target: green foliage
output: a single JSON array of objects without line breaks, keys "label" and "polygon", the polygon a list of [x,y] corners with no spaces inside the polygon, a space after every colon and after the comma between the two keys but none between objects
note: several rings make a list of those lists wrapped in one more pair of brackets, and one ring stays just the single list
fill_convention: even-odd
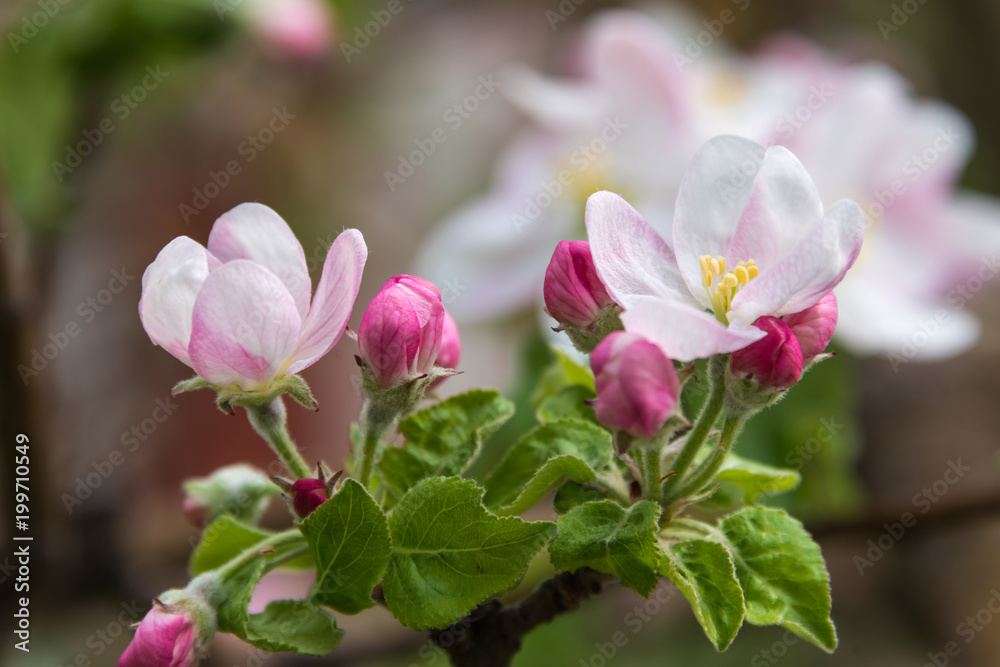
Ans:
[{"label": "green foliage", "polygon": [[453,477],[428,479],[418,483],[404,495],[389,517],[392,551],[384,582],[384,592],[388,608],[400,622],[412,628],[444,627],[458,620],[479,604],[512,587],[517,583],[532,557],[552,535],[556,526],[547,522],[529,523],[514,517],[499,518],[488,513],[482,502],[483,490],[471,481]]},{"label": "green foliage", "polygon": [[627,509],[609,499],[579,505],[557,519],[558,534],[549,546],[550,559],[554,567],[563,570],[574,570],[581,567],[588,567],[620,578],[623,584],[647,597],[656,585],[662,555],[656,537],[660,508],[652,502],[642,500]]},{"label": "green foliage", "polygon": [[382,510],[363,487],[353,479],[348,479],[336,494],[301,522],[300,529],[307,541],[317,569],[316,584],[311,596],[312,601],[352,615],[373,605],[371,594],[373,588],[381,579],[388,563],[390,544],[387,520]]},{"label": "green foliage", "polygon": [[[193,576],[221,567],[249,548],[269,537],[272,533],[240,522],[228,515],[223,515],[205,529],[189,563],[189,572]],[[312,566],[312,559],[307,554],[285,564],[286,567],[295,567],[300,568]],[[287,546],[275,552],[279,555],[289,550]]]},{"label": "green foliage", "polygon": [[725,519],[720,526],[723,543],[732,556],[746,603],[746,620],[756,625],[780,625],[831,653],[837,646],[836,631],[830,618],[831,604],[828,573],[819,548],[799,522],[779,509],[749,508]]},{"label": "green foliage", "polygon": [[601,427],[579,420],[561,420],[541,425],[529,433],[516,444],[485,483],[486,491],[484,501],[487,507],[494,508],[516,504],[526,509],[534,504],[568,477],[578,482],[586,482],[595,478],[595,473],[608,465],[614,452],[610,433]]},{"label": "green foliage", "polygon": [[386,448],[379,465],[380,474],[388,489],[398,498],[422,479],[435,476],[451,476],[463,472],[476,455],[485,440],[497,430],[513,413],[513,405],[496,391],[476,390],[453,397],[410,416],[401,422],[399,429],[406,440],[406,447]]},{"label": "green foliage", "polygon": [[729,552],[720,544],[704,540],[694,540],[674,544],[668,548],[660,566],[660,573],[669,577],[690,603],[697,619],[717,650],[725,650],[735,638],[743,622],[745,613],[744,597]]}]

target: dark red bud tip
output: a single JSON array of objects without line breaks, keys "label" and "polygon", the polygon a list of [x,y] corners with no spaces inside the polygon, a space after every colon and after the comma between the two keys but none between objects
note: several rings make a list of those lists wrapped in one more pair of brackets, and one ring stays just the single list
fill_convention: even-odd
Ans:
[{"label": "dark red bud tip", "polygon": [[315,478],[303,478],[295,481],[292,486],[291,495],[294,510],[298,516],[304,518],[317,509],[320,505],[328,500],[325,482]]}]

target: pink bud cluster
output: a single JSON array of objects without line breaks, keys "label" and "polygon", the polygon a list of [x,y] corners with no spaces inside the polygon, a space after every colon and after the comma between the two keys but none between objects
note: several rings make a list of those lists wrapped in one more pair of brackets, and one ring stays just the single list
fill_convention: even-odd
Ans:
[{"label": "pink bud cluster", "polygon": [[358,333],[361,360],[383,388],[390,388],[428,374],[434,366],[453,368],[458,364],[461,352],[461,343],[456,325],[444,309],[439,291],[433,284],[423,278],[407,275],[399,275],[390,279],[371,301],[362,318]]},{"label": "pink bud cluster", "polygon": [[837,321],[837,299],[831,292],[813,306],[803,311],[779,318],[768,316],[760,317],[753,325],[767,333],[765,337],[740,350],[733,352],[730,358],[730,369],[734,375],[750,378],[763,388],[775,391],[784,391],[799,381],[805,368],[821,356],[833,335]]}]

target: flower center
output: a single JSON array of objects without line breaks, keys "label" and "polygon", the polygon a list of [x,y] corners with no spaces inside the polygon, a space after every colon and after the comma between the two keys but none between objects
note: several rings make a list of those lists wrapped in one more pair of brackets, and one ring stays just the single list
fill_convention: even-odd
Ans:
[{"label": "flower center", "polygon": [[734,296],[748,283],[760,273],[754,259],[739,263],[732,271],[727,271],[726,259],[721,256],[714,258],[708,255],[698,257],[703,277],[703,284],[707,293],[714,313],[717,319],[724,324],[729,324],[727,315],[730,309]]}]

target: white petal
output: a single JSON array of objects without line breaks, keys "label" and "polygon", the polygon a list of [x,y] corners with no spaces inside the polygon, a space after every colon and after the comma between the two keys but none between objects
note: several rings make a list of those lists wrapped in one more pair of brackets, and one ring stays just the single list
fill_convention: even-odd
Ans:
[{"label": "white petal", "polygon": [[188,366],[192,365],[188,350],[192,327],[192,314],[196,297],[213,266],[217,266],[219,262],[202,246],[185,235],[175,239],[162,249],[155,260],[147,268],[142,277],[142,294],[139,304],[139,313],[143,326],[153,343],[161,346]]},{"label": "white petal", "polygon": [[693,306],[649,296],[635,297],[621,317],[626,330],[643,336],[656,343],[672,359],[687,361],[741,349],[766,335],[763,331],[738,320],[726,327],[711,315]]},{"label": "white petal", "polygon": [[616,302],[627,308],[636,296],[652,296],[694,303],[679,273],[673,251],[668,244],[637,211],[618,195],[603,191],[591,195],[587,202],[585,218],[591,250],[599,276]]},{"label": "white petal", "polygon": [[781,315],[799,312],[815,304],[840,282],[859,254],[865,230],[865,215],[854,201],[844,200],[831,207],[814,233],[801,241],[798,246],[777,262],[769,266],[762,266],[760,275],[748,283],[733,300],[730,321],[737,318],[750,324],[763,315]]},{"label": "white petal", "polygon": [[282,281],[293,298],[300,317],[305,318],[309,310],[311,285],[303,249],[288,225],[275,211],[264,205],[256,203],[243,203],[219,217],[214,224],[208,240],[208,250],[223,262],[239,259],[250,260],[268,269]]},{"label": "white petal", "polygon": [[961,310],[942,300],[934,301],[920,300],[904,291],[866,290],[852,281],[849,285],[846,280],[836,291],[839,307],[839,317],[835,340],[857,355],[888,355],[895,368],[901,363],[939,360],[955,356],[973,347],[979,338],[981,331],[980,322],[967,310]]},{"label": "white petal", "polygon": [[[709,141],[695,155],[679,189],[673,224],[673,246],[681,273],[691,292],[704,308],[710,307],[702,282],[702,274],[698,258],[702,255],[723,255],[739,221],[750,199],[754,180],[764,161],[766,149],[755,142],[735,136],[720,136]],[[727,258],[733,264],[748,258]]]},{"label": "white petal", "polygon": [[282,281],[267,269],[254,262],[246,260],[233,260],[212,271],[206,280],[194,304],[192,332],[189,350],[194,369],[205,380],[223,386],[239,384],[245,389],[261,389],[284,371],[284,365],[299,343],[301,323],[295,303]]},{"label": "white petal", "polygon": [[308,315],[303,322],[301,341],[288,372],[295,373],[313,364],[333,347],[344,332],[357,297],[368,252],[363,236],[358,230],[348,229],[340,234],[329,249],[321,278]]}]

